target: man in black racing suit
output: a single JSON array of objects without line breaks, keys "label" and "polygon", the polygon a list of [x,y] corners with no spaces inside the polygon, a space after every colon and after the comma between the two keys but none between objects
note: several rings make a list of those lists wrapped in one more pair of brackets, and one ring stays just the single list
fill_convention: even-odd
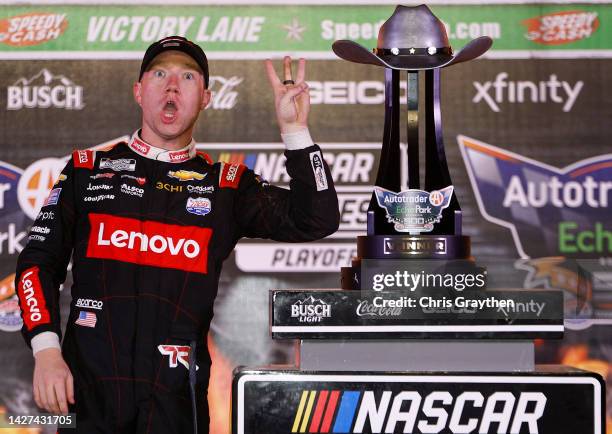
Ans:
[{"label": "man in black racing suit", "polygon": [[[208,83],[208,66],[199,47],[177,36],[154,43],[146,53],[135,96],[143,111],[143,129],[135,133],[128,143],[120,143],[105,151],[75,150],[31,228],[29,241],[18,260],[16,282],[24,322],[23,335],[35,354],[34,393],[37,404],[54,413],[76,412],[77,433],[193,433],[196,421],[199,433],[208,433],[207,392],[210,362],[205,340],[211,319],[222,264],[241,237],[261,237],[280,241],[297,242],[319,239],[335,231],[339,220],[337,199],[329,170],[318,147],[308,137],[304,115],[308,113],[308,92],[304,82],[304,64],[302,59],[295,84],[291,84],[291,59],[285,58],[285,83],[281,83],[268,61],[268,74],[275,93],[276,109],[286,149],[286,168],[291,178],[290,191],[270,185],[241,164],[213,163],[207,155],[197,152],[191,135],[197,114],[208,102],[206,89],[196,101],[195,117],[190,115],[189,92],[198,81],[205,90]],[[59,285],[64,281],[71,254],[73,282],[68,324],[60,355]],[[147,90],[161,99],[145,101]]]}]

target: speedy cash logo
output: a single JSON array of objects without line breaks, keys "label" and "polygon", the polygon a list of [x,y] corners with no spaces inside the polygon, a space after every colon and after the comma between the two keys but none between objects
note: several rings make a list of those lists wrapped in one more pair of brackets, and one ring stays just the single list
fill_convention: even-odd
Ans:
[{"label": "speedy cash logo", "polygon": [[182,226],[151,221],[146,221],[103,214],[89,213],[89,219],[91,228],[86,257],[93,258],[117,260],[136,264],[207,274],[208,245],[212,234],[212,229],[192,226]]},{"label": "speedy cash logo", "polygon": [[597,12],[578,10],[572,10],[548,14],[527,19],[521,23],[528,28],[525,37],[529,40],[538,44],[550,46],[568,44],[591,37],[594,32],[599,28],[600,22]]},{"label": "speedy cash logo", "polygon": [[543,392],[512,392],[485,394],[477,390],[464,390],[460,393],[452,393],[446,390],[440,390],[427,393],[415,390],[302,390],[290,431],[292,433],[393,433],[397,432],[412,433],[465,433],[480,432],[515,433],[524,432],[535,433],[542,432],[539,428],[546,408],[547,398]]},{"label": "speedy cash logo", "polygon": [[541,257],[560,255],[568,257],[604,257],[612,254],[612,230],[609,210],[612,197],[612,154],[606,154],[579,161],[564,168],[558,168],[464,136],[458,136],[459,145],[481,213],[487,220],[510,229],[520,258]]},{"label": "speedy cash logo", "polygon": [[16,47],[21,47],[39,45],[57,39],[64,33],[68,26],[68,21],[65,14],[60,14],[44,12],[32,12],[30,13],[18,15],[0,20],[0,43]]}]

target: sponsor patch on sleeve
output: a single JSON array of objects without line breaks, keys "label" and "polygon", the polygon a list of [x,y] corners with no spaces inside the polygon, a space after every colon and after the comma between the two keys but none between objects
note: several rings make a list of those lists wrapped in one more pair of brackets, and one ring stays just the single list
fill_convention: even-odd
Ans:
[{"label": "sponsor patch on sleeve", "polygon": [[311,164],[317,187],[317,191],[322,191],[328,189],[328,185],[322,156],[320,151],[314,151],[309,154]]},{"label": "sponsor patch on sleeve", "polygon": [[229,188],[237,189],[240,181],[240,177],[246,168],[246,166],[239,164],[235,164],[221,163],[222,165],[220,173],[219,187],[224,188],[226,187]]},{"label": "sponsor patch on sleeve", "polygon": [[28,331],[30,331],[37,326],[50,323],[50,315],[46,305],[42,288],[39,277],[39,268],[35,266],[24,271],[19,279],[18,286],[18,294],[21,304],[23,319]]},{"label": "sponsor patch on sleeve", "polygon": [[73,152],[73,163],[75,168],[82,168],[93,169],[95,160],[95,151],[91,150],[77,150]]},{"label": "sponsor patch on sleeve", "polygon": [[48,196],[43,205],[44,206],[52,205],[56,205],[58,203],[62,188],[55,188],[50,191],[50,192]]}]

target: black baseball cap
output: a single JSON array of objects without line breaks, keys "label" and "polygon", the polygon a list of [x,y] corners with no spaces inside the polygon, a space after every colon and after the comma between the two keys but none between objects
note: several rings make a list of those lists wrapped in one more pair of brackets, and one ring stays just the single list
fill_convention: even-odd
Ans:
[{"label": "black baseball cap", "polygon": [[140,69],[139,80],[140,81],[153,59],[162,52],[170,50],[175,50],[183,52],[193,58],[201,69],[202,70],[205,82],[205,87],[208,88],[209,80],[209,74],[207,57],[201,47],[185,38],[180,36],[168,36],[154,43],[148,47],[144,55]]}]

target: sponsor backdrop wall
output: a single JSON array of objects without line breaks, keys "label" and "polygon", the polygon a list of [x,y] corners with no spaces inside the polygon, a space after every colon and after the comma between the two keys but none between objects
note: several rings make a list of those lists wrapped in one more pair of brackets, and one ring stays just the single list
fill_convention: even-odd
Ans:
[{"label": "sponsor backdrop wall", "polygon": [[[213,100],[202,116],[195,133],[200,148],[216,159],[246,164],[277,185],[288,184],[272,100],[261,60],[267,57],[280,58],[284,53],[308,58],[307,74],[313,103],[310,126],[313,137],[322,146],[337,185],[342,218],[338,233],[316,243],[287,245],[258,240],[243,240],[225,265],[209,341],[214,362],[210,394],[213,434],[227,433],[231,371],[235,366],[294,362],[293,343],[271,341],[268,330],[268,290],[274,288],[339,288],[339,267],[347,264],[355,253],[355,236],[364,232],[365,214],[378,164],[383,116],[383,69],[337,60],[331,50],[333,40],[347,38],[374,48],[379,25],[393,12],[393,4],[335,4],[245,5],[167,2],[153,5],[85,4],[59,5],[53,2],[25,5],[0,5],[0,361],[0,412],[27,412],[35,407],[31,395],[32,358],[17,332],[21,325],[13,283],[15,259],[27,241],[29,227],[72,149],[97,147],[126,137],[139,126],[139,111],[130,94],[143,51],[152,41],[169,34],[182,34],[200,43],[209,55]],[[464,211],[464,231],[472,236],[474,257],[488,268],[491,287],[554,287],[565,291],[568,314],[573,316],[563,341],[538,343],[538,363],[564,363],[597,371],[609,379],[612,359],[612,285],[612,231],[610,207],[612,184],[612,95],[609,91],[612,65],[612,4],[601,2],[526,4],[468,2],[450,5],[434,2],[431,9],[445,22],[455,50],[471,39],[485,34],[494,38],[494,46],[484,59],[443,70],[443,110],[446,151],[456,190]],[[577,300],[578,288],[586,275],[591,291],[585,304]],[[68,305],[68,291],[63,290],[63,307]]]}]

